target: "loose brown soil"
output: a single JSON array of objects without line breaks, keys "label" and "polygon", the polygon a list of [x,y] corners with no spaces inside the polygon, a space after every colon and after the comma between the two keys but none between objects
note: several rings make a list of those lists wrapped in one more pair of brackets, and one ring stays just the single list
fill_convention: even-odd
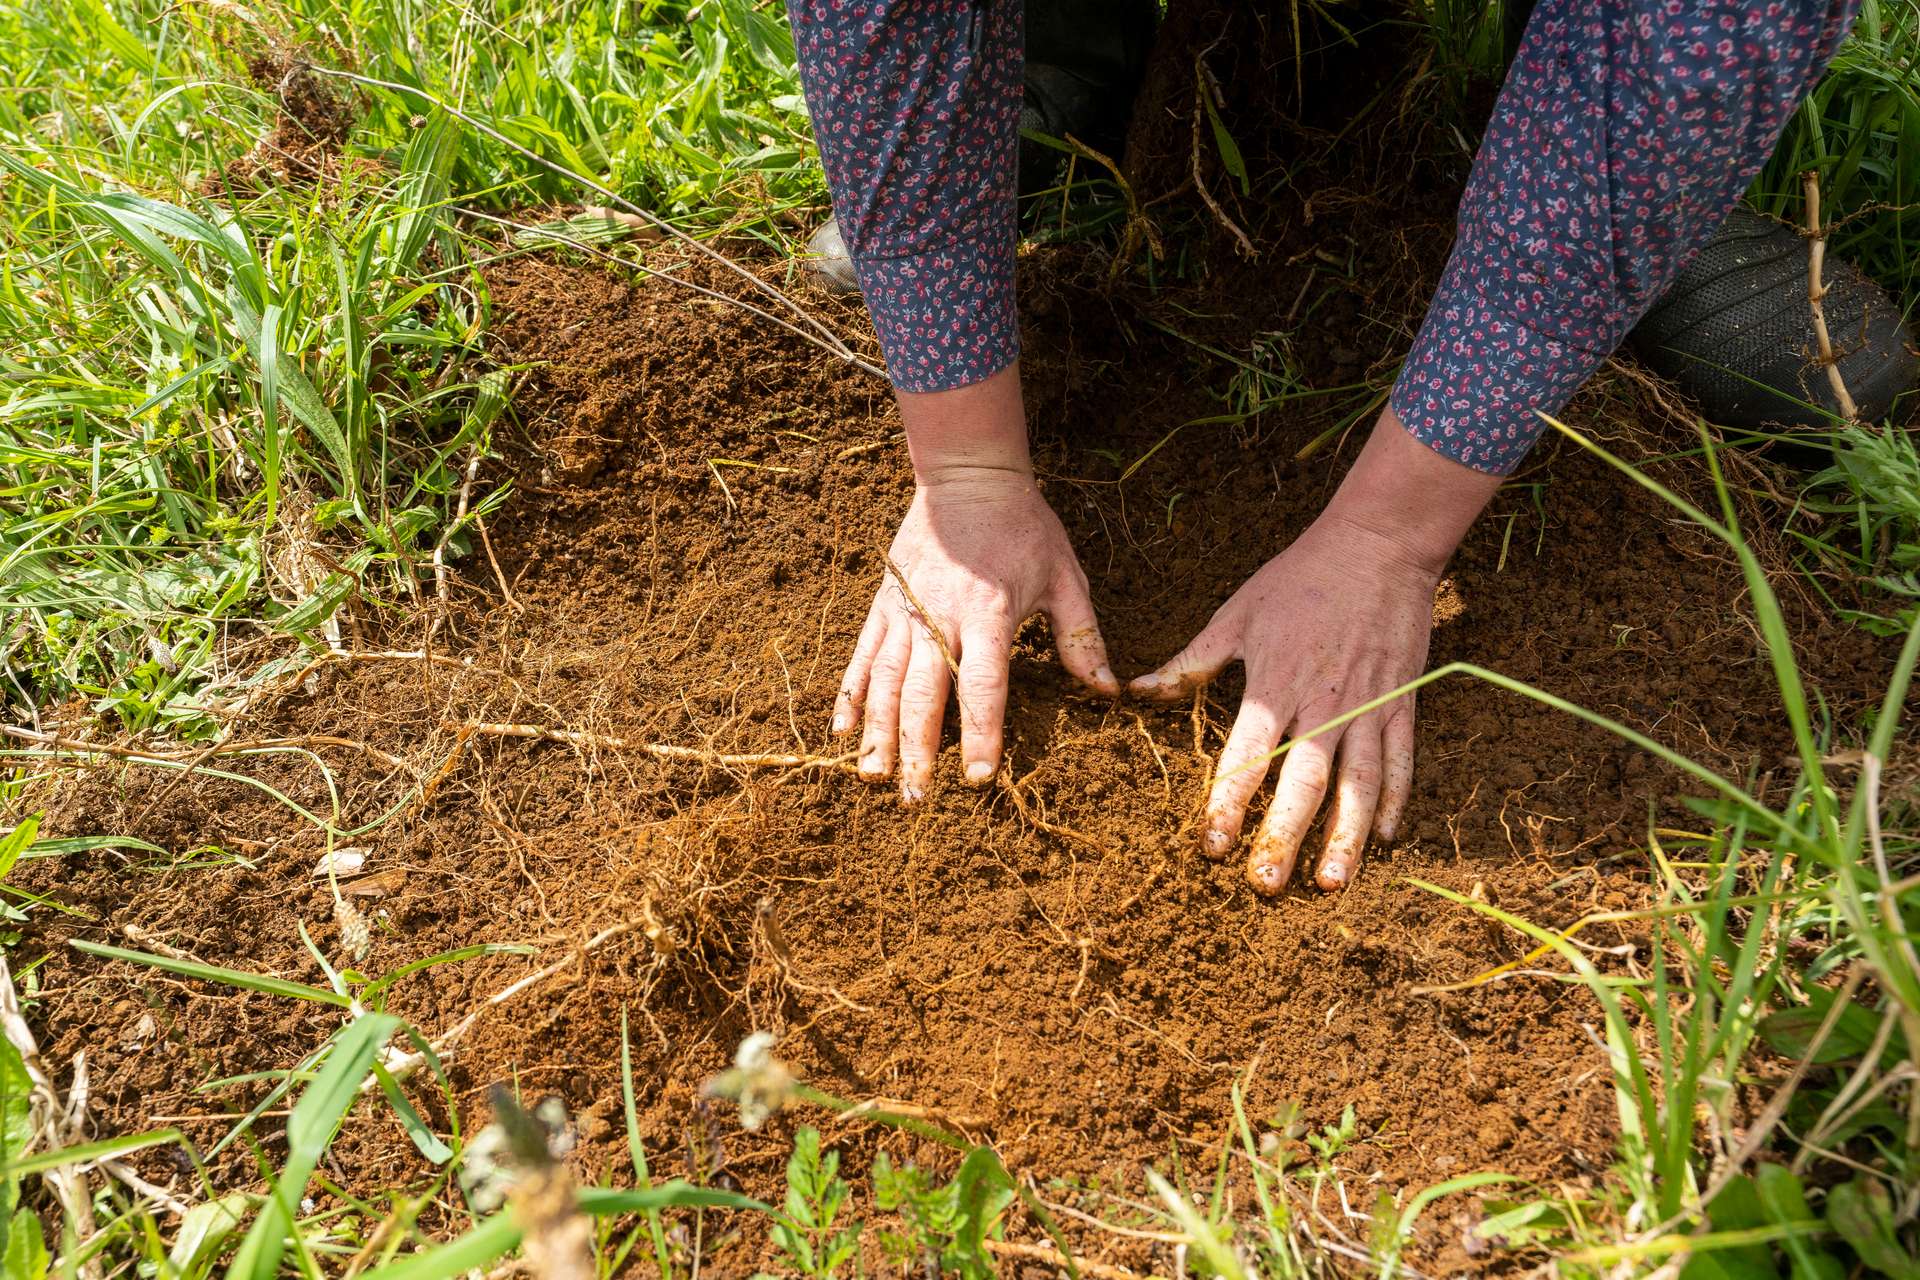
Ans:
[{"label": "loose brown soil", "polygon": [[[881,1147],[941,1164],[938,1149],[811,1111],[748,1134],[697,1094],[750,1030],[769,1029],[799,1076],[847,1099],[906,1099],[992,1140],[1017,1172],[1137,1191],[1144,1162],[1212,1169],[1238,1078],[1259,1123],[1292,1101],[1315,1127],[1354,1107],[1363,1139],[1339,1158],[1351,1204],[1482,1168],[1581,1186],[1607,1168],[1616,1131],[1588,995],[1536,976],[1444,996],[1418,993],[1516,959],[1521,939],[1411,883],[1430,880],[1551,926],[1647,900],[1640,845],[1650,822],[1692,826],[1673,775],[1606,733],[1463,679],[1422,694],[1417,788],[1406,833],[1338,897],[1302,887],[1269,902],[1194,847],[1194,812],[1237,700],[1231,678],[1188,713],[1088,700],[1057,671],[1038,623],[1015,656],[1007,785],[967,790],[950,744],[934,795],[917,809],[835,770],[721,767],[614,747],[467,735],[468,721],[509,722],[729,753],[838,754],[825,731],[832,695],[911,485],[886,387],[808,346],[673,283],[524,257],[489,272],[502,360],[530,365],[498,472],[519,494],[489,529],[502,578],[478,552],[459,562],[455,610],[361,610],[361,648],[432,649],[435,658],[322,661],[258,694],[235,739],[339,735],[372,748],[320,745],[350,827],[399,809],[364,838],[370,875],[347,886],[373,928],[368,974],[476,941],[528,941],[539,950],[430,968],[398,986],[394,1007],[436,1037],[519,978],[571,957],[557,972],[481,1016],[446,1055],[463,1123],[476,1124],[491,1082],[562,1095],[580,1125],[582,1173],[625,1180],[618,1063],[622,1014],[630,1018],[643,1129],[660,1172],[724,1178],[775,1196],[793,1122],[819,1122],[857,1175]],[[1320,243],[1380,246],[1334,274],[1311,252],[1154,294],[1110,293],[1097,254],[1045,249],[1024,270],[1030,405],[1047,490],[1081,549],[1117,669],[1127,676],[1161,661],[1318,510],[1354,444],[1295,459],[1338,413],[1275,410],[1237,428],[1180,424],[1216,412],[1229,368],[1151,321],[1244,355],[1251,334],[1294,327],[1294,359],[1316,385],[1336,385],[1403,340],[1446,237],[1443,217],[1403,218],[1397,235],[1352,238],[1323,210]],[[316,829],[249,786],[127,765],[68,772],[46,789],[52,833],[128,832],[167,848],[171,857],[88,855],[33,867],[27,881],[87,915],[36,914],[27,946],[46,955],[35,1012],[54,1063],[87,1052],[101,1133],[177,1122],[203,1147],[247,1108],[263,1084],[199,1090],[207,1080],[291,1066],[339,1024],[335,1012],[91,960],[62,943],[89,936],[318,983],[297,926],[345,963]],[[1637,488],[1580,453],[1550,444],[1470,536],[1437,603],[1432,661],[1472,660],[1539,684],[1765,787],[1787,746],[1732,559]],[[1804,655],[1843,723],[1873,693],[1887,655],[1788,591]],[[357,1191],[430,1174],[386,1110],[370,1102],[348,1124],[325,1167]],[[1676,446],[1612,376],[1571,415],[1635,455]],[[217,760],[325,813],[325,780],[309,758],[279,753]],[[1459,1220],[1439,1210],[1420,1238],[1426,1267],[1464,1269]],[[1074,1229],[1089,1255],[1167,1270],[1155,1245]],[[767,1260],[757,1231],[719,1250],[715,1274],[742,1274]],[[869,344],[858,311],[797,283],[809,308]],[[1622,967],[1646,963],[1632,927],[1587,932]],[[213,1165],[222,1184],[254,1186],[253,1158],[234,1148]],[[724,274],[665,255],[660,268],[727,289]],[[448,1108],[423,1081],[418,1102],[443,1132]]]}]

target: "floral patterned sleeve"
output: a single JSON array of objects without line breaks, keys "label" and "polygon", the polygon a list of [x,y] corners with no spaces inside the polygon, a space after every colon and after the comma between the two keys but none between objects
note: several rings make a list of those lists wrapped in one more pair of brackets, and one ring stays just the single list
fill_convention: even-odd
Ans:
[{"label": "floral patterned sleeve", "polygon": [[[1461,209],[1454,251],[1391,400],[1413,436],[1473,469],[1504,474],[1518,464],[1542,429],[1536,411],[1557,412],[1656,299],[1766,160],[1790,114],[1832,55],[1859,0],[1539,0],[1480,147]],[[1015,168],[1021,95],[1023,0],[787,0],[805,89],[835,209],[895,384],[907,392],[947,389],[981,381],[1018,355],[1013,288],[1016,239]]]},{"label": "floral patterned sleeve", "polygon": [[895,385],[905,391],[940,391],[980,381],[1009,365],[1019,353],[1013,282],[1017,238],[1016,161],[1022,88],[1022,0],[787,0],[804,87],[836,215]]},{"label": "floral patterned sleeve", "polygon": [[1452,256],[1391,399],[1407,430],[1434,449],[1478,470],[1504,475],[1519,463],[1543,427],[1535,410],[1555,414],[1661,294],[1766,161],[1795,105],[1816,80],[1841,38],[1858,0],[1539,0],[1493,113],[1461,205]]}]

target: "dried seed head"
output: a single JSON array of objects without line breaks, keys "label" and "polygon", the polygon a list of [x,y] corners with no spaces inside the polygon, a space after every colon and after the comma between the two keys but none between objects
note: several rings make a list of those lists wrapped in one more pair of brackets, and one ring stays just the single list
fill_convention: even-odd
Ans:
[{"label": "dried seed head", "polygon": [[768,1032],[753,1032],[740,1044],[733,1069],[722,1072],[707,1083],[705,1091],[710,1096],[729,1098],[738,1104],[742,1126],[749,1130],[757,1130],[769,1116],[780,1110],[792,1092],[794,1081],[791,1071],[770,1053],[776,1038]]},{"label": "dried seed head", "polygon": [[369,923],[364,915],[344,898],[336,898],[334,906],[334,915],[342,944],[355,962],[363,962],[371,949],[371,932]]}]

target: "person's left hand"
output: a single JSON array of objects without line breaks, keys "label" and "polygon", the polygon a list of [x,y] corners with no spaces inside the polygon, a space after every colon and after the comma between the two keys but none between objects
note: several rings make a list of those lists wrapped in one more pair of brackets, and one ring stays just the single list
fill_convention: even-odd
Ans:
[{"label": "person's left hand", "polygon": [[[1412,680],[1425,670],[1437,573],[1390,536],[1327,511],[1293,543],[1249,578],[1181,652],[1158,670],[1131,682],[1133,693],[1160,701],[1182,700],[1237,658],[1246,666],[1246,692],[1216,770],[1204,820],[1203,847],[1215,859],[1225,856],[1240,835],[1248,805],[1268,773],[1271,753],[1284,738],[1305,733]],[[1276,792],[1251,847],[1246,874],[1256,891],[1278,895],[1289,882],[1300,846],[1338,768],[1338,778],[1316,879],[1323,889],[1340,889],[1351,881],[1369,837],[1393,840],[1412,785],[1415,698],[1410,694],[1332,730],[1296,743],[1281,757]]]}]

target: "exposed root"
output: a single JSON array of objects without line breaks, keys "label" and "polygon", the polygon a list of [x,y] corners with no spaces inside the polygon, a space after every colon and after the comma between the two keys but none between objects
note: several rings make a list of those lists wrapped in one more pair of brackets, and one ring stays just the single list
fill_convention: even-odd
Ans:
[{"label": "exposed root", "polygon": [[[581,962],[586,956],[610,940],[633,931],[643,922],[635,920],[602,929],[580,947],[563,958],[517,980],[483,1001],[431,1043],[434,1054],[443,1057],[469,1032],[485,1012],[506,1002],[560,973],[571,965]],[[409,1051],[398,1051],[389,1048],[385,1065],[395,1078],[404,1078],[426,1062],[426,1055]],[[360,1086],[363,1093],[379,1087],[377,1079],[371,1076]]]},{"label": "exposed root", "polygon": [[1002,770],[1000,781],[1022,819],[1039,830],[1088,847],[1105,858],[1112,853],[1104,844],[1072,828],[1049,820],[1041,816],[1021,792],[1021,781],[1013,779],[1009,772]]},{"label": "exposed root", "polygon": [[46,747],[59,752],[81,755],[102,755],[125,760],[187,765],[186,776],[194,773],[209,760],[218,757],[259,751],[334,746],[357,750],[393,770],[411,773],[410,767],[401,759],[361,741],[330,735],[308,735],[244,740],[225,743],[195,751],[157,752],[119,745],[71,738],[58,733],[37,731],[18,726],[0,725],[0,735]]},{"label": "exposed root", "polygon": [[1257,252],[1247,234],[1224,210],[1206,184],[1201,169],[1202,117],[1221,108],[1221,95],[1218,85],[1204,61],[1206,54],[1212,50],[1210,46],[1195,58],[1195,98],[1191,120],[1192,137],[1190,159],[1192,185],[1220,226],[1233,236],[1239,255],[1250,260],[1257,257]]},{"label": "exposed root", "polygon": [[558,742],[576,746],[617,751],[635,751],[663,759],[703,763],[717,767],[807,769],[854,772],[856,755],[849,753],[834,757],[775,753],[730,754],[677,745],[637,741],[601,734],[526,724],[468,721],[443,723],[442,728],[479,736],[510,737]]},{"label": "exposed root", "polygon": [[1138,1273],[1113,1265],[1081,1259],[1070,1260],[1056,1249],[1042,1245],[989,1239],[983,1242],[989,1252],[1001,1257],[1037,1262],[1059,1268],[1075,1266],[1081,1275],[1096,1277],[1100,1280],[1145,1280]]}]

